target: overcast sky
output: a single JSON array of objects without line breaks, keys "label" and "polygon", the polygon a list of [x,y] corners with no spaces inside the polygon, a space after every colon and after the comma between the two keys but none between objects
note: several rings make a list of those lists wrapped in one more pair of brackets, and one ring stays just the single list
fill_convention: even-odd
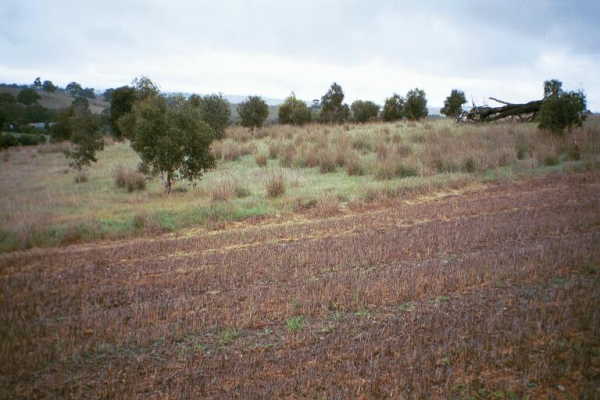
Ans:
[{"label": "overcast sky", "polygon": [[441,0],[437,1],[335,0],[267,1],[239,0],[137,0],[68,1],[56,0],[0,0],[0,82],[31,83],[37,75],[63,86],[74,80],[86,87],[107,88],[128,84],[135,76],[146,75],[158,84],[162,90],[204,93],[251,94],[283,99],[293,91],[302,99],[320,98],[334,80],[343,86],[348,103],[358,98],[381,103],[394,92],[403,94],[417,86],[426,91],[430,106],[440,106],[453,87],[464,90],[468,99],[481,104],[489,95],[515,102],[541,98],[544,79],[561,79],[567,89],[584,88],[590,109],[600,112],[600,0]]}]

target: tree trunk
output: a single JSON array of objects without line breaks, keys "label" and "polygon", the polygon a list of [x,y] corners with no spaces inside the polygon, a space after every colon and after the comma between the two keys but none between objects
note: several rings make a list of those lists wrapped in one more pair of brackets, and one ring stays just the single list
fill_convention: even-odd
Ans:
[{"label": "tree trunk", "polygon": [[543,104],[543,100],[532,101],[524,104],[514,104],[491,98],[493,100],[506,105],[499,107],[492,107],[486,106],[474,107],[469,111],[462,113],[459,117],[459,121],[484,122],[490,122],[500,120],[509,117],[517,117],[521,120],[533,120]]},{"label": "tree trunk", "polygon": [[166,182],[165,183],[167,194],[169,194],[171,193],[172,181],[172,172],[168,171],[170,172],[167,172]]}]

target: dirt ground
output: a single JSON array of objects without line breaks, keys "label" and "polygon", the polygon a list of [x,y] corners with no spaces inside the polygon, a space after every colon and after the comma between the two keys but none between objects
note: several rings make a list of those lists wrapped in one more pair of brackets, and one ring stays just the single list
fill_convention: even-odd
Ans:
[{"label": "dirt ground", "polygon": [[188,398],[391,399],[600,398],[600,172],[554,175],[518,182],[494,184],[474,190],[409,201],[396,201],[321,219],[308,216],[291,220],[238,225],[222,230],[53,249],[34,249],[0,256],[0,398],[125,398],[170,399]]}]

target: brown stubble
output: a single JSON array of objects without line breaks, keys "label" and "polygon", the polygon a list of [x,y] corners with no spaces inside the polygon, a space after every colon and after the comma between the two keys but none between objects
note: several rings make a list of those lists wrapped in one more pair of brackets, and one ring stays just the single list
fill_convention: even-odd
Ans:
[{"label": "brown stubble", "polygon": [[[178,398],[189,396],[253,398],[286,397],[447,398],[451,392],[480,386],[541,396],[556,389],[557,382],[573,394],[585,393],[594,381],[599,320],[597,305],[600,226],[599,175],[592,173],[542,178],[519,184],[502,184],[463,196],[458,195],[351,215],[326,214],[324,219],[219,232],[181,239],[141,240],[109,245],[34,251],[4,256],[0,259],[2,298],[0,305],[3,338],[0,353],[3,391],[12,397],[36,398],[63,397],[115,398],[148,396]],[[287,319],[299,315],[306,319],[306,327],[294,333],[285,328]],[[238,334],[232,340],[223,340],[230,328]]]}]

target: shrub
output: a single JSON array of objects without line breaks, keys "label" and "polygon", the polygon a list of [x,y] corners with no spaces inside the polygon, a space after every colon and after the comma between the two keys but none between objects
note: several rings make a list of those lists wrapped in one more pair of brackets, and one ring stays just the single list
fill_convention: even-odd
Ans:
[{"label": "shrub", "polygon": [[418,120],[424,118],[428,115],[427,102],[425,93],[423,90],[416,88],[417,89],[410,90],[407,94],[405,103],[404,108],[404,115],[409,119],[414,120]]},{"label": "shrub", "polygon": [[350,110],[347,104],[343,104],[344,93],[340,85],[333,83],[328,91],[321,99],[320,121],[326,123],[342,123],[348,119],[350,115]]},{"label": "shrub", "polygon": [[239,104],[237,108],[241,121],[242,126],[255,128],[260,127],[264,124],[269,112],[268,106],[264,100],[257,96],[250,96],[247,100]]},{"label": "shrub", "polygon": [[3,149],[19,145],[19,143],[16,137],[17,136],[11,135],[13,134],[0,133],[0,149]]},{"label": "shrub", "polygon": [[586,97],[582,91],[572,92],[563,92],[559,89],[557,93],[551,95],[544,99],[537,117],[539,124],[539,128],[548,130],[557,135],[562,135],[565,129],[569,130],[575,126],[581,126],[586,117]]},{"label": "shrub", "polygon": [[261,153],[255,155],[255,160],[258,166],[262,167],[266,167],[267,165],[267,163],[268,159],[266,154]]},{"label": "shrub", "polygon": [[377,118],[379,111],[380,107],[376,104],[371,101],[356,100],[352,103],[351,108],[353,117],[355,122],[363,123]]},{"label": "shrub", "polygon": [[37,92],[33,89],[28,88],[24,89],[21,89],[16,98],[18,102],[23,104],[26,105],[31,105],[35,103],[41,98]]},{"label": "shrub", "polygon": [[466,99],[463,91],[453,89],[450,94],[446,99],[443,107],[440,112],[448,117],[457,118],[461,114],[462,110],[462,105],[466,103]]},{"label": "shrub", "polygon": [[278,115],[280,124],[302,125],[311,121],[311,112],[306,103],[296,98],[294,93],[292,93],[279,108]]},{"label": "shrub", "polygon": [[40,135],[26,134],[20,134],[20,135],[16,137],[16,139],[19,145],[24,146],[29,146],[41,144],[46,142],[46,141],[45,137]]},{"label": "shrub", "polygon": [[384,121],[395,121],[401,119],[403,116],[405,99],[395,93],[392,97],[386,99],[382,113],[382,117]]},{"label": "shrub", "polygon": [[285,182],[283,176],[280,174],[273,174],[267,178],[266,187],[267,197],[274,198],[282,196],[285,192],[286,188],[285,187]]},{"label": "shrub", "polygon": [[201,97],[199,96],[194,96],[190,97],[190,102],[201,110],[203,120],[214,130],[216,139],[220,139],[224,137],[225,128],[228,126],[231,113],[229,102],[220,95],[214,94]]}]

